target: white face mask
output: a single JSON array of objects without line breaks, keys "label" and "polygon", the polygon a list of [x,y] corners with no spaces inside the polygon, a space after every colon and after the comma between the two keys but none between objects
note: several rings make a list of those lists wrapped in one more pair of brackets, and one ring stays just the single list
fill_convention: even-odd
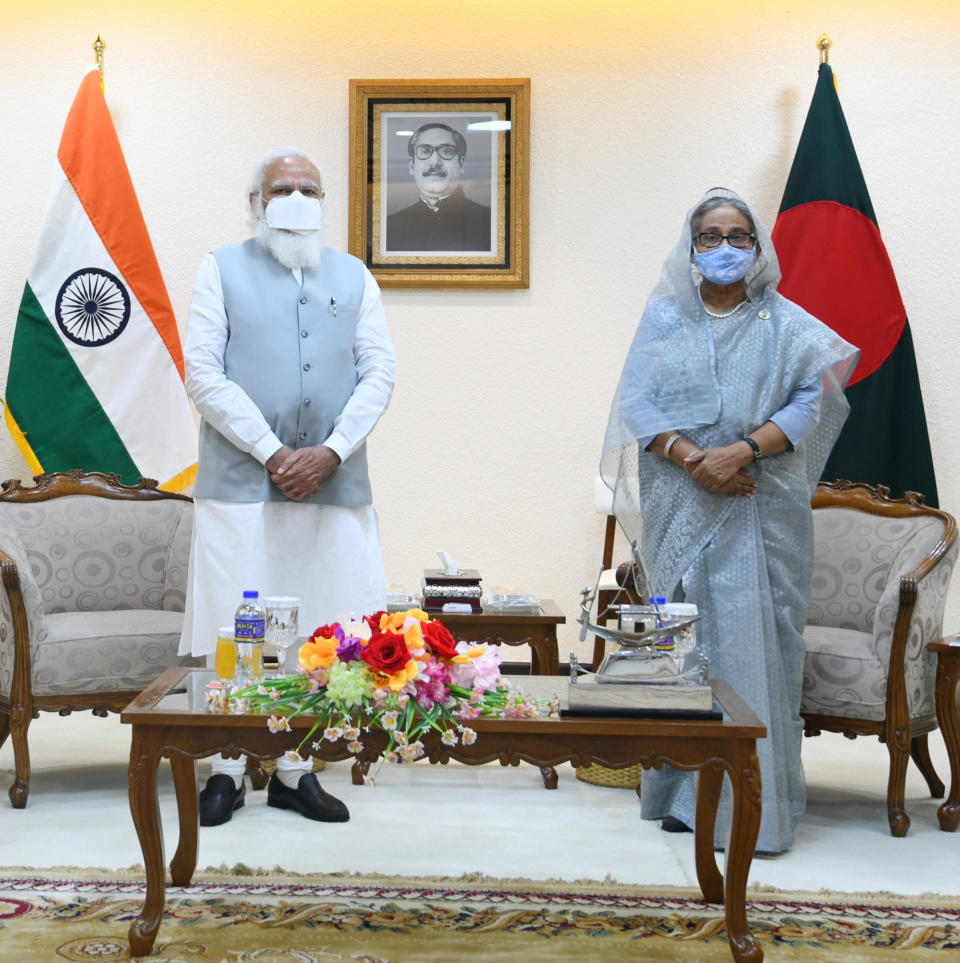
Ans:
[{"label": "white face mask", "polygon": [[297,233],[303,233],[320,230],[323,225],[323,208],[319,199],[306,197],[298,190],[287,196],[273,198],[266,203],[264,218],[268,226]]}]

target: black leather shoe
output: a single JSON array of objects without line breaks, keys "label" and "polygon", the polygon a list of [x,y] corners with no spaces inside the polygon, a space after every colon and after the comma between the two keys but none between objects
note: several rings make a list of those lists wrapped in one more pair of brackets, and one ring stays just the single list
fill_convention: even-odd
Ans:
[{"label": "black leather shoe", "polygon": [[300,777],[297,790],[293,790],[284,785],[275,774],[270,779],[267,792],[267,805],[277,808],[293,810],[312,820],[327,822],[344,822],[349,820],[348,808],[339,800],[324,791],[312,773],[307,773]]},{"label": "black leather shoe", "polygon": [[679,819],[670,815],[668,815],[662,818],[661,827],[665,832],[678,833],[693,832],[692,828]]},{"label": "black leather shoe", "polygon": [[233,777],[222,773],[216,773],[209,778],[204,789],[199,793],[199,820],[201,826],[213,826],[225,823],[231,819],[233,811],[243,807],[245,796],[245,784],[241,782],[241,787],[237,790]]}]

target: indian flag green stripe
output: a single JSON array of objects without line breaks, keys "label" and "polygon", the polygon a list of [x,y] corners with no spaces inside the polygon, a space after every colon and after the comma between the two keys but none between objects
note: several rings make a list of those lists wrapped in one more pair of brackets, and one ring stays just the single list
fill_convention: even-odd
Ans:
[{"label": "indian flag green stripe", "polygon": [[6,403],[28,446],[45,472],[79,469],[118,472],[125,484],[136,484],[141,474],[109,419],[56,332],[27,283],[24,290],[14,336],[6,393]]}]

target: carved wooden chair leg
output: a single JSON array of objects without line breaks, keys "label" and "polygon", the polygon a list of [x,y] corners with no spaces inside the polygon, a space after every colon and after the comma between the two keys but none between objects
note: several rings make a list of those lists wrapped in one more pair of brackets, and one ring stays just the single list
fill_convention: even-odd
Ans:
[{"label": "carved wooden chair leg", "polygon": [[911,743],[911,757],[925,779],[932,798],[937,799],[943,798],[945,791],[945,787],[936,772],[929,754],[928,741],[928,734],[913,736]]},{"label": "carved wooden chair leg", "polygon": [[904,808],[905,798],[905,784],[906,770],[910,755],[907,740],[897,739],[895,734],[887,743],[890,760],[887,797],[888,818],[891,834],[895,837],[905,837],[910,825],[910,819]]},{"label": "carved wooden chair leg", "polygon": [[8,792],[13,808],[25,809],[29,793],[30,771],[30,759],[27,738],[27,732],[32,719],[32,713],[23,705],[13,705],[9,721],[15,761],[15,780]]}]

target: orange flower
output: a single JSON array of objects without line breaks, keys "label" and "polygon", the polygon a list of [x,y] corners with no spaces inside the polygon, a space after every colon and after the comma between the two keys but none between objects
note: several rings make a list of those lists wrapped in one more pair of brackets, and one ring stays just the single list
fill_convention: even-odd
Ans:
[{"label": "orange flower", "polygon": [[390,675],[378,674],[377,684],[379,688],[386,684],[392,691],[399,691],[408,681],[412,681],[417,676],[419,669],[418,663],[414,659],[410,659],[402,669]]},{"label": "orange flower", "polygon": [[335,638],[313,637],[299,649],[299,663],[309,671],[321,668],[329,668],[336,658],[339,641]]},{"label": "orange flower", "polygon": [[422,627],[420,622],[411,620],[407,626],[402,630],[408,650],[423,650],[424,646]]},{"label": "orange flower", "polygon": [[405,624],[409,618],[417,622],[430,620],[428,614],[420,609],[413,609],[402,612],[385,613],[381,616],[380,627],[381,632],[391,631],[399,633],[403,633]]},{"label": "orange flower", "polygon": [[486,650],[483,646],[475,646],[453,657],[452,662],[460,664],[468,664],[472,659],[476,659],[485,654]]}]

